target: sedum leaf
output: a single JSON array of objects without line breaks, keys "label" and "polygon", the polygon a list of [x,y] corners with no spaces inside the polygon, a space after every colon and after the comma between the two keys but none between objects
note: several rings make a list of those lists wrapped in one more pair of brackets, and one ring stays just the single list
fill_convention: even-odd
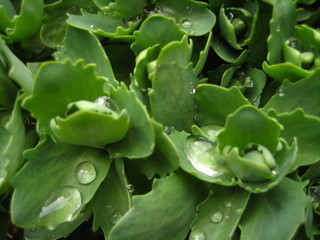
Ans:
[{"label": "sedum leaf", "polygon": [[[297,229],[305,220],[305,210],[311,199],[304,193],[303,189],[307,183],[296,182],[286,177],[278,186],[266,193],[260,194],[252,195],[240,222],[241,234],[241,239],[245,240],[266,238],[276,240],[291,240]],[[279,226],[281,226],[281,231],[279,230]]]},{"label": "sedum leaf", "polygon": [[48,137],[33,149],[26,152],[25,156],[29,161],[13,180],[14,191],[11,206],[12,221],[18,226],[25,228],[32,228],[44,226],[53,229],[65,222],[74,220],[80,213],[82,207],[90,201],[101,183],[107,174],[111,163],[111,159],[107,158],[102,150],[60,143],[54,143]]},{"label": "sedum leaf", "polygon": [[[119,221],[112,230],[109,236],[109,240],[132,239],[139,239],[143,240],[152,239],[158,240],[167,238],[170,239],[184,240],[189,231],[189,226],[195,215],[195,208],[202,194],[202,188],[198,183],[198,182],[181,172],[179,173],[169,176],[164,179],[156,179],[153,184],[152,191],[144,195],[136,196],[133,197],[133,206]],[[126,228],[126,232],[122,230]]]}]

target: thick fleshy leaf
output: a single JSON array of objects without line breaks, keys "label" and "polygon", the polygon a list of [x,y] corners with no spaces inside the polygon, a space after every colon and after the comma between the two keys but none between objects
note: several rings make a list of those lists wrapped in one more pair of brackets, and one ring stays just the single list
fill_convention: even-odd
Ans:
[{"label": "thick fleshy leaf", "polygon": [[270,34],[268,40],[268,54],[267,59],[270,65],[275,64],[282,62],[282,44],[292,35],[294,31],[294,27],[296,23],[296,18],[295,3],[291,0],[280,0],[270,1],[264,0],[268,3],[273,5],[272,18],[270,21]]},{"label": "thick fleshy leaf", "polygon": [[[0,24],[0,30],[7,33],[7,39],[12,42],[17,42],[29,38],[39,30],[43,16],[43,9],[44,5],[42,0],[21,0],[21,6],[19,6],[19,11],[20,11],[19,15],[13,15],[13,10],[7,8],[1,4],[0,7],[0,17],[5,19],[4,24]],[[6,10],[10,10],[8,12]]]},{"label": "thick fleshy leaf", "polygon": [[41,39],[45,45],[51,48],[56,48],[61,45],[62,45],[64,40],[65,34],[67,27],[66,21],[68,17],[67,17],[66,13],[80,14],[80,8],[89,11],[96,11],[95,6],[92,0],[64,0],[62,1],[56,1],[53,3],[45,6],[45,10],[46,14],[43,20],[43,24],[41,28]]},{"label": "thick fleshy leaf", "polygon": [[[149,92],[151,112],[155,120],[158,121],[164,125],[169,127],[173,127],[178,130],[190,131],[190,129],[193,124],[193,118],[195,113],[194,106],[194,97],[193,92],[195,87],[198,83],[198,80],[193,71],[190,64],[186,69],[175,63],[173,64],[163,64],[158,67],[157,68],[152,80],[152,88]],[[177,114],[177,109],[179,109],[179,114]]]},{"label": "thick fleshy leaf", "polygon": [[298,108],[302,108],[306,114],[317,116],[320,117],[320,107],[319,109],[320,96],[318,93],[320,90],[320,80],[319,82],[320,74],[320,70],[317,70],[305,78],[297,82],[293,83],[285,80],[280,87],[277,94],[273,95],[273,96],[266,104],[262,110],[267,111],[270,109],[275,109],[278,113],[282,113],[294,111]]},{"label": "thick fleshy leaf", "polygon": [[[133,206],[119,221],[112,230],[109,236],[109,240],[118,240],[137,239],[146,240],[153,239],[157,240],[168,239],[185,239],[185,238],[189,231],[189,226],[195,216],[196,207],[203,193],[198,181],[196,181],[186,174],[180,172],[163,179],[157,179],[154,181],[152,191],[144,195],[133,197]],[[122,230],[126,228],[126,232]]]},{"label": "thick fleshy leaf", "polygon": [[292,167],[294,169],[300,166],[311,165],[319,161],[320,157],[320,150],[318,146],[320,139],[320,122],[319,118],[314,117],[305,115],[301,108],[293,112],[281,114],[278,115],[275,111],[269,112],[269,114],[278,120],[278,121],[284,128],[280,136],[288,142],[292,142],[295,137],[297,139],[299,151],[298,152],[296,161]]},{"label": "thick fleshy leaf", "polygon": [[180,24],[181,28],[186,31],[190,35],[199,36],[203,35],[207,33],[212,29],[215,24],[216,20],[214,13],[207,9],[207,4],[191,0],[178,0],[174,1],[166,0],[158,0],[159,7],[161,14],[174,18],[176,22]]},{"label": "thick fleshy leaf", "polygon": [[10,162],[9,161],[8,157],[5,154],[5,150],[8,142],[11,136],[10,135],[6,129],[5,123],[7,122],[10,117],[10,112],[8,111],[1,111],[0,114],[0,122],[1,120],[0,129],[0,192],[2,192],[2,186],[5,182],[5,180],[7,177],[8,173],[6,169],[6,168]]},{"label": "thick fleshy leaf", "polygon": [[[204,239],[209,238],[212,240],[232,239],[232,237],[240,219],[245,209],[251,193],[237,187],[228,187],[215,186],[211,191],[207,199],[198,206],[197,216],[191,225],[192,231],[189,239]],[[201,236],[205,236],[205,238],[201,238]]]},{"label": "thick fleshy leaf", "polygon": [[107,176],[100,186],[90,204],[94,212],[94,217],[93,230],[97,231],[100,226],[103,231],[105,236],[108,236],[109,232],[113,227],[131,207],[131,199],[127,181],[124,170],[124,165],[122,159],[116,159],[111,166]]},{"label": "thick fleshy leaf", "polygon": [[74,220],[70,222],[66,222],[61,224],[55,228],[56,229],[51,230],[45,227],[27,229],[24,231],[24,235],[25,239],[33,240],[37,240],[50,239],[50,240],[61,239],[62,237],[66,237],[74,231],[81,224],[86,221],[88,221],[92,214],[92,210],[87,208],[85,205],[80,212],[79,216]]},{"label": "thick fleshy leaf", "polygon": [[274,119],[270,117],[258,109],[252,106],[243,106],[235,112],[228,117],[224,130],[221,131],[218,136],[219,144],[219,148],[221,152],[223,151],[226,146],[238,147],[240,151],[244,151],[247,146],[250,143],[260,144],[267,148],[271,151],[275,150],[278,144],[280,133],[282,126]]},{"label": "thick fleshy leaf", "polygon": [[110,37],[118,35],[126,35],[132,33],[136,27],[140,23],[137,21],[132,21],[126,22],[123,18],[115,16],[110,15],[106,15],[102,13],[92,14],[88,12],[82,11],[82,15],[78,15],[68,14],[69,17],[66,22],[70,25],[74,27],[82,29],[93,32],[99,35],[106,37]]},{"label": "thick fleshy leaf", "polygon": [[100,105],[95,103],[84,101],[80,101],[73,104],[68,104],[68,110],[72,112],[64,118],[58,117],[55,118],[50,121],[50,127],[55,137],[60,141],[77,145],[103,148],[108,144],[119,141],[125,137],[129,127],[129,117],[127,111],[123,109],[120,113],[116,113],[106,106]]},{"label": "thick fleshy leaf", "polygon": [[204,67],[207,60],[208,55],[209,51],[211,48],[212,35],[212,31],[210,31],[208,35],[208,37],[203,48],[203,50],[199,51],[199,55],[197,60],[195,64],[194,62],[194,71],[196,75],[199,75]]},{"label": "thick fleshy leaf", "polygon": [[96,77],[94,66],[88,65],[84,67],[82,61],[79,61],[73,64],[68,60],[64,62],[50,62],[43,64],[38,73],[36,78],[32,96],[26,99],[24,103],[24,107],[29,110],[38,121],[38,128],[40,131],[44,131],[48,133],[52,133],[50,126],[50,120],[58,116],[63,117],[67,109],[68,104],[76,101],[83,100],[94,101],[100,96],[105,95],[103,89],[104,80]]},{"label": "thick fleshy leaf", "polygon": [[0,172],[5,171],[5,177],[0,173],[0,193],[7,192],[11,187],[11,181],[21,167],[23,163],[23,158],[22,154],[25,146],[25,128],[23,119],[22,114],[21,105],[20,107],[21,101],[18,96],[14,108],[11,113],[7,118],[7,123],[5,118],[3,122],[4,127],[6,133],[1,132],[1,146],[2,144],[1,150],[4,151],[0,153],[1,159],[2,170]]},{"label": "thick fleshy leaf", "polygon": [[220,157],[216,142],[214,142],[209,140],[202,136],[190,135],[184,132],[172,131],[170,137],[179,152],[180,167],[185,171],[198,178],[204,181],[220,184],[220,185],[231,186],[236,184],[235,176],[224,160]]},{"label": "thick fleshy leaf", "polygon": [[134,162],[134,166],[149,179],[151,179],[156,175],[163,177],[170,174],[176,170],[179,165],[179,153],[170,139],[164,131],[163,126],[155,121],[153,123],[155,134],[155,148],[153,154],[149,157],[144,159],[140,159]]},{"label": "thick fleshy leaf", "polygon": [[132,49],[135,53],[137,55],[146,48],[151,47],[157,44],[162,47],[169,43],[173,41],[180,41],[185,34],[185,32],[180,29],[179,25],[177,25],[173,19],[164,16],[158,15],[153,15],[146,19],[142,24],[139,30],[134,33],[135,41],[132,45]]},{"label": "thick fleshy leaf", "polygon": [[147,2],[146,0],[133,0],[129,1],[123,0],[106,0],[108,1],[102,0],[94,0],[95,2],[100,8],[104,12],[119,16],[123,18],[133,18],[139,15],[142,11],[145,6],[146,6]]},{"label": "thick fleshy leaf", "polygon": [[28,69],[19,58],[17,58],[7,46],[4,41],[0,37],[0,58],[3,62],[5,68],[7,69],[9,78],[15,81],[28,95],[31,94],[34,82],[32,77],[31,74]]},{"label": "thick fleshy leaf", "polygon": [[144,105],[140,101],[134,92],[127,89],[127,87],[122,83],[119,88],[115,89],[111,87],[110,97],[113,99],[120,109],[126,109],[128,113],[130,120],[130,125],[127,133],[124,139],[119,142],[112,144],[108,145],[107,149],[111,156],[115,158],[121,157],[125,157],[133,159],[139,158],[143,158],[149,156],[153,152],[154,146],[154,132],[151,120],[148,114]]},{"label": "thick fleshy leaf", "polygon": [[[245,240],[258,239],[262,239],[266,238],[276,240],[291,240],[299,225],[305,221],[305,209],[311,200],[304,192],[303,189],[307,183],[296,182],[286,177],[278,186],[266,193],[260,194],[252,195],[245,211],[240,221],[241,235],[241,239]],[[281,231],[279,231],[279,226],[281,226]]]},{"label": "thick fleshy leaf", "polygon": [[248,100],[244,97],[238,88],[234,87],[228,89],[220,87],[215,85],[207,84],[200,84],[196,89],[195,96],[195,100],[197,108],[199,112],[196,116],[196,122],[201,126],[212,124],[217,124],[223,126],[229,114],[233,113],[237,109],[243,105],[249,104]]},{"label": "thick fleshy leaf", "polygon": [[95,70],[98,76],[106,77],[111,85],[115,86],[119,85],[116,80],[109,60],[104,50],[96,36],[90,32],[85,31],[70,27],[67,30],[63,46],[54,54],[56,60],[63,61],[69,59],[74,62],[78,61],[79,59],[83,59],[85,64],[89,64],[92,63],[96,65]]},{"label": "thick fleshy leaf", "polygon": [[67,144],[55,143],[47,137],[46,139],[33,149],[26,152],[25,156],[29,161],[13,180],[14,191],[11,204],[11,209],[12,219],[15,224],[24,228],[34,228],[44,226],[53,229],[62,223],[74,220],[80,214],[82,207],[90,201],[101,183],[107,174],[111,163],[111,159],[107,158],[104,152],[98,149],[82,147]]}]

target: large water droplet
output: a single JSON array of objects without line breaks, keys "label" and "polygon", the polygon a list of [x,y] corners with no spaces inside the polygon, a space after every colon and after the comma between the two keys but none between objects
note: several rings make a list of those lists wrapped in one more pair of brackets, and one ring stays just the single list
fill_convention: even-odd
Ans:
[{"label": "large water droplet", "polygon": [[119,113],[120,111],[119,107],[118,106],[112,98],[107,96],[102,96],[98,98],[95,100],[95,104],[96,102],[97,104],[105,106],[109,108],[114,111]]},{"label": "large water droplet", "polygon": [[191,135],[187,138],[184,150],[188,159],[195,169],[196,169],[206,175],[214,177],[221,175],[221,173],[215,170],[216,166],[215,162],[215,158],[219,156],[217,152],[217,143],[212,141],[208,141],[205,137]]},{"label": "large water droplet", "polygon": [[189,240],[205,240],[206,238],[205,232],[200,228],[196,228],[198,229],[192,229],[192,231],[190,235]]},{"label": "large water droplet", "polygon": [[88,184],[95,180],[96,178],[96,171],[94,166],[91,162],[87,161],[83,161],[85,162],[81,162],[76,168],[75,171],[76,177],[79,183],[84,184]]},{"label": "large water droplet", "polygon": [[122,217],[123,215],[120,213],[118,212],[114,214],[111,220],[112,225],[113,224],[116,224]]},{"label": "large water droplet", "polygon": [[73,215],[81,206],[82,199],[81,198],[81,194],[78,189],[73,187],[67,186],[61,188],[53,193],[45,202],[44,206],[43,206],[39,215],[40,220],[42,224],[46,226],[50,229],[53,229],[60,224],[64,222],[73,220]]},{"label": "large water droplet", "polygon": [[189,20],[186,19],[181,22],[181,26],[186,29],[187,29],[191,28],[192,24]]},{"label": "large water droplet", "polygon": [[128,184],[127,187],[127,189],[129,193],[133,193],[134,191],[134,186],[132,184]]},{"label": "large water droplet", "polygon": [[210,215],[210,220],[215,223],[220,223],[223,219],[223,215],[221,211],[215,211],[214,213]]},{"label": "large water droplet", "polygon": [[285,91],[284,88],[280,87],[278,91],[280,97],[283,97],[285,95]]}]

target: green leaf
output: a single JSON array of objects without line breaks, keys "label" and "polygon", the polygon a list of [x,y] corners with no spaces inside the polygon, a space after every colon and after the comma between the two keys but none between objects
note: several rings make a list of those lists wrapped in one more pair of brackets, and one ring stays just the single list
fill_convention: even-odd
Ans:
[{"label": "green leaf", "polygon": [[296,182],[286,177],[278,186],[266,193],[262,194],[252,195],[243,216],[242,217],[240,222],[241,234],[241,239],[245,240],[254,239],[262,239],[266,238],[276,240],[288,240],[292,238],[298,227],[301,224],[305,221],[305,210],[311,199],[307,197],[303,190],[306,184],[304,181],[304,183]]},{"label": "green leaf", "polygon": [[83,100],[94,101],[100,96],[105,95],[103,88],[104,80],[96,77],[94,66],[92,65],[83,66],[83,61],[79,61],[73,64],[68,60],[64,62],[48,62],[42,65],[37,75],[33,92],[31,97],[28,97],[23,104],[25,108],[29,110],[38,121],[38,126],[39,131],[43,131],[52,134],[52,131],[50,127],[50,120],[58,116],[63,117],[67,108],[68,104],[76,101]]},{"label": "green leaf", "polygon": [[96,65],[95,71],[96,69],[97,76],[106,77],[111,85],[118,86],[118,83],[115,78],[109,59],[99,41],[95,35],[90,32],[85,31],[70,27],[67,30],[63,46],[57,50],[60,50],[54,54],[56,60],[63,61],[69,59],[74,62],[78,61],[79,59],[83,59],[85,64],[92,63]]},{"label": "green leaf", "polygon": [[68,18],[66,22],[71,26],[93,32],[99,35],[106,37],[110,37],[118,35],[126,35],[132,33],[137,26],[139,22],[137,21],[132,21],[126,22],[122,20],[124,19],[119,17],[108,15],[102,14],[101,12],[97,14],[92,14],[88,12],[82,11],[82,15],[68,14]]},{"label": "green leaf", "polygon": [[[295,83],[291,83],[285,79],[282,84],[278,91],[266,104],[263,109],[265,112],[273,108],[279,113],[291,112],[298,108],[302,108],[306,114],[320,117],[320,110],[318,104],[320,101],[318,92],[320,91],[320,83],[318,80],[320,77],[320,70],[317,70],[305,78]],[[312,98],[312,101],[307,100]],[[303,89],[303,91],[300,90]]]},{"label": "green leaf", "polygon": [[113,227],[129,209],[131,206],[131,198],[129,193],[127,187],[128,186],[124,170],[124,165],[122,159],[116,159],[111,166],[107,176],[100,186],[90,204],[94,211],[94,215],[93,230],[97,231],[100,226],[103,231],[105,236],[108,236],[109,232]]},{"label": "green leaf", "polygon": [[270,117],[255,107],[246,105],[240,108],[235,112],[228,117],[224,130],[221,131],[218,136],[219,146],[220,151],[222,152],[226,146],[238,147],[239,151],[244,151],[248,144],[251,143],[260,144],[272,151],[275,150],[278,144],[280,133],[282,126],[274,119]]},{"label": "green leaf", "polygon": [[61,0],[45,6],[45,10],[46,14],[43,20],[43,24],[41,28],[41,39],[45,45],[51,48],[57,48],[58,46],[63,44],[64,39],[67,27],[66,21],[68,17],[67,17],[66,13],[80,14],[80,9],[84,9],[88,11],[94,11],[94,4],[92,0]]},{"label": "green leaf", "polygon": [[239,89],[235,87],[228,89],[220,87],[215,85],[209,84],[201,84],[196,88],[195,97],[195,101],[197,108],[199,112],[196,116],[196,122],[201,126],[212,124],[224,125],[225,122],[228,115],[232,113],[241,106],[249,103],[247,99],[242,95]]},{"label": "green leaf", "polygon": [[4,41],[0,38],[0,58],[3,62],[4,65],[8,72],[8,77],[13,80],[29,95],[31,94],[34,82],[30,72],[20,59],[15,56],[12,52],[7,46]]},{"label": "green leaf", "polygon": [[3,66],[2,67],[0,62],[0,108],[5,108],[12,107],[15,101],[16,95],[17,97],[18,88],[7,75],[7,74]]},{"label": "green leaf", "polygon": [[116,113],[106,106],[86,101],[77,101],[79,102],[72,103],[68,105],[68,112],[70,112],[65,118],[57,117],[50,121],[50,126],[55,138],[59,139],[59,141],[65,142],[77,145],[104,148],[105,145],[119,141],[125,137],[129,127],[129,117],[127,111],[123,109],[120,113]]},{"label": "green leaf", "polygon": [[269,64],[276,64],[282,62],[282,44],[292,35],[294,31],[294,27],[296,23],[296,18],[295,3],[291,0],[275,0],[271,1],[265,1],[273,5],[272,18],[270,22],[270,34],[268,40],[268,48],[269,50],[267,58]]},{"label": "green leaf", "polygon": [[204,181],[216,183],[221,185],[230,186],[235,185],[236,181],[235,176],[224,160],[220,157],[216,142],[211,141],[202,136],[190,135],[184,132],[172,131],[169,136],[175,145],[179,153],[180,167],[185,171],[189,173],[199,179]]},{"label": "green leaf", "polygon": [[314,164],[319,161],[320,157],[320,151],[318,147],[318,144],[320,140],[320,119],[312,116],[308,116],[300,109],[290,113],[278,114],[274,111],[267,113],[270,115],[278,120],[278,121],[284,128],[280,136],[288,142],[292,142],[295,137],[297,139],[299,151],[298,152],[296,161],[292,167],[294,169],[300,166],[310,165]]},{"label": "green leaf", "polygon": [[228,188],[219,186],[215,186],[211,191],[207,199],[198,206],[198,211],[196,219],[192,222],[192,231],[189,239],[201,239],[200,236],[210,237],[211,240],[232,239],[232,237],[240,219],[245,209],[251,193],[236,187],[230,187]]},{"label": "green leaf", "polygon": [[212,38],[212,31],[210,31],[208,35],[208,37],[203,50],[199,51],[199,57],[197,63],[194,63],[194,69],[195,75],[199,75],[204,67],[207,60],[208,54],[210,49]]},{"label": "green leaf", "polygon": [[80,214],[82,207],[90,201],[101,183],[107,174],[111,163],[111,159],[107,158],[104,152],[98,149],[81,147],[67,144],[55,143],[48,138],[43,141],[35,148],[26,152],[25,156],[29,161],[13,180],[14,191],[11,204],[12,221],[18,226],[25,228],[35,228],[44,226],[52,229],[65,222],[74,220]]},{"label": "green leaf", "polygon": [[[190,131],[190,129],[193,124],[193,118],[195,113],[194,106],[194,100],[193,91],[198,82],[197,78],[192,70],[191,65],[186,68],[184,68],[174,62],[173,64],[163,64],[157,67],[157,68],[152,79],[152,88],[149,92],[151,112],[155,120],[166,126],[175,128],[178,130]],[[179,114],[177,114],[177,109],[179,109]]]},{"label": "green leaf", "polygon": [[158,15],[154,15],[147,18],[142,24],[139,30],[134,33],[135,41],[132,45],[132,49],[136,55],[137,55],[146,48],[151,47],[157,44],[162,47],[169,43],[173,41],[180,41],[185,34],[185,32],[180,29],[179,25],[177,25],[173,19],[164,16]]},{"label": "green leaf", "polygon": [[140,101],[134,92],[127,89],[127,87],[122,83],[119,88],[115,89],[111,87],[110,97],[113,99],[120,109],[126,109],[128,113],[130,120],[130,125],[127,133],[125,138],[118,142],[107,146],[108,151],[113,158],[124,157],[133,159],[142,158],[149,156],[153,152],[154,146],[154,132],[151,120],[145,107]]},{"label": "green leaf", "polygon": [[[143,240],[152,239],[156,240],[165,239],[174,239],[181,240],[185,238],[189,231],[189,226],[195,215],[195,209],[202,194],[202,188],[197,181],[195,181],[187,175],[180,172],[165,178],[166,179],[156,179],[153,184],[153,190],[147,194],[133,197],[133,206],[119,221],[112,230],[109,236],[109,240],[116,240],[139,239]],[[122,230],[126,228],[126,232]]]},{"label": "green leaf", "polygon": [[207,4],[191,0],[180,0],[176,1],[164,0],[158,0],[159,8],[161,13],[174,19],[178,23],[179,23],[182,29],[186,31],[190,35],[199,36],[203,35],[207,33],[212,29],[215,24],[216,20],[214,13],[207,9]]},{"label": "green leaf", "polygon": [[129,1],[123,0],[109,0],[105,1],[101,0],[95,0],[95,1],[98,7],[99,6],[102,11],[124,18],[133,18],[137,16],[142,12],[143,8],[147,5],[147,1],[145,0],[133,0]]},{"label": "green leaf", "polygon": [[144,159],[140,159],[134,162],[134,166],[141,172],[149,179],[152,179],[157,173],[160,177],[164,177],[170,174],[178,168],[179,164],[179,153],[170,139],[165,133],[162,125],[153,120],[153,124],[155,132],[155,148],[153,154],[149,157]]},{"label": "green leaf", "polygon": [[[2,5],[0,7],[0,16],[5,19],[5,24],[0,24],[0,29],[7,33],[7,39],[12,42],[17,42],[28,38],[35,34],[40,28],[43,15],[43,7],[44,5],[42,0],[21,0],[21,6],[18,7],[20,11],[19,15],[13,15],[13,9],[11,9],[11,13],[8,14]],[[6,9],[8,10],[8,5]]]}]

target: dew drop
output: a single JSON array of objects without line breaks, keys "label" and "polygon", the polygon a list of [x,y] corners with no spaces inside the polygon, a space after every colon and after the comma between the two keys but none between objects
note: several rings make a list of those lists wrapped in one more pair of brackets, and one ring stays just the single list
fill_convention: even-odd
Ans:
[{"label": "dew drop", "polygon": [[285,95],[285,91],[284,88],[281,87],[281,89],[280,87],[278,92],[280,97],[283,97]]},{"label": "dew drop", "polygon": [[183,20],[181,23],[181,26],[186,29],[187,29],[191,28],[192,24],[189,20],[185,19],[187,20]]},{"label": "dew drop", "polygon": [[134,186],[132,184],[128,184],[127,187],[128,192],[132,194],[134,191]]},{"label": "dew drop", "polygon": [[234,20],[234,16],[232,12],[229,12],[227,15],[228,20],[231,22]]},{"label": "dew drop", "polygon": [[171,132],[171,127],[165,126],[164,129],[164,131],[168,136]]},{"label": "dew drop", "polygon": [[280,32],[280,26],[277,26],[276,28],[276,32]]},{"label": "dew drop", "polygon": [[120,213],[115,213],[112,218],[111,221],[112,224],[116,224],[122,217],[122,214]]},{"label": "dew drop", "polygon": [[245,82],[246,87],[251,88],[254,86],[254,83],[251,77],[247,77],[246,80],[246,84]]},{"label": "dew drop", "polygon": [[210,216],[210,220],[214,223],[220,223],[222,221],[223,217],[223,215],[221,211],[216,211],[211,215]]},{"label": "dew drop", "polygon": [[223,205],[227,208],[229,208],[233,205],[232,204],[231,202],[227,202]]},{"label": "dew drop", "polygon": [[97,104],[105,106],[109,108],[114,111],[119,113],[120,111],[119,107],[118,106],[112,98],[107,96],[100,96],[102,97],[98,97],[95,101],[96,104],[97,102]]},{"label": "dew drop", "polygon": [[109,205],[104,206],[109,210],[113,209],[112,208],[112,207],[113,206]]},{"label": "dew drop", "polygon": [[53,234],[52,233],[51,238],[55,238],[55,234]]},{"label": "dew drop", "polygon": [[242,214],[244,210],[241,208],[240,208],[236,210],[237,214],[241,215]]},{"label": "dew drop", "polygon": [[96,178],[96,171],[94,166],[91,162],[87,161],[83,161],[85,162],[81,162],[76,168],[75,171],[76,177],[79,183],[82,184],[88,184],[95,180]]},{"label": "dew drop", "polygon": [[193,30],[188,33],[191,35],[197,35],[198,33],[199,32]]},{"label": "dew drop", "polygon": [[272,170],[271,172],[273,176],[274,174],[274,176],[277,175],[277,171],[276,170]]},{"label": "dew drop", "polygon": [[93,26],[95,25],[91,24],[88,26],[92,29],[95,27]]},{"label": "dew drop", "polygon": [[206,175],[213,177],[219,176],[223,173],[216,171],[216,159],[214,158],[218,156],[217,149],[217,143],[213,141],[209,141],[203,137],[191,135],[187,139],[184,147],[184,151],[188,159],[194,168]]},{"label": "dew drop", "polygon": [[205,240],[206,238],[205,232],[201,229],[199,228],[197,229],[192,229],[192,231],[190,235],[189,240]]},{"label": "dew drop", "polygon": [[73,216],[76,211],[81,207],[81,201],[82,203],[81,195],[80,191],[73,187],[67,186],[62,188],[52,193],[52,195],[46,200],[44,205],[40,211],[39,218],[42,224],[46,226],[50,229],[53,229],[60,224],[64,222],[73,220]]}]

